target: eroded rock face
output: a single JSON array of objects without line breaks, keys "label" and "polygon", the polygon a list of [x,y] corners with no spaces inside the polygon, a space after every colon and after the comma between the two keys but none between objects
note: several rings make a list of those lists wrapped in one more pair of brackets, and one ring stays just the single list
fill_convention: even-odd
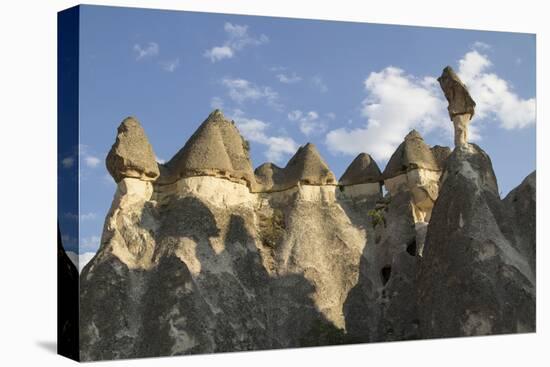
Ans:
[{"label": "eroded rock face", "polygon": [[303,146],[283,169],[269,162],[252,171],[245,142],[234,125],[215,110],[169,164],[160,165],[161,177],[120,175],[114,199],[106,219],[99,251],[80,275],[80,337],[82,361],[323,345],[523,331],[534,329],[534,239],[535,181],[533,173],[502,202],[488,156],[477,145],[458,148],[450,155],[448,147],[428,147],[416,131],[410,133],[396,151],[382,175],[389,194],[382,198],[379,168],[366,153],[357,157],[338,183],[313,144]]},{"label": "eroded rock face", "polygon": [[143,129],[138,121],[132,117],[128,117],[119,125],[116,141],[109,152],[106,161],[106,165],[109,172],[116,182],[120,182],[124,178],[137,178],[144,181],[153,181],[160,175],[154,152]]},{"label": "eroded rock face", "polygon": [[[82,360],[90,360],[248,350],[343,343],[346,326],[343,305],[349,291],[358,281],[360,259],[367,240],[365,229],[354,225],[346,211],[354,210],[340,205],[335,179],[313,145],[306,145],[299,150],[283,171],[284,176],[269,179],[280,186],[278,191],[255,192],[248,183],[238,179],[234,169],[221,176],[220,164],[214,174],[183,176],[173,180],[162,177],[154,182],[131,178],[120,179],[111,209],[107,216],[98,254],[84,269],[81,276],[81,326]],[[232,133],[222,134],[219,130],[235,128],[216,113],[201,126],[192,141],[204,141],[196,137],[205,129],[219,132],[218,147],[232,147],[236,140]],[[192,167],[185,159],[196,156],[188,144],[164,168],[176,173],[175,167]],[[234,168],[235,160],[228,153],[224,161]],[[241,162],[241,167],[248,167],[250,162]],[[275,166],[267,165],[264,170],[273,170]],[[203,168],[195,161],[197,172]]]},{"label": "eroded rock face", "polygon": [[419,337],[415,282],[419,257],[417,252],[415,223],[413,214],[411,193],[406,190],[378,203],[375,208],[367,211],[369,222],[365,224],[369,235],[361,262],[359,281],[349,294],[345,304],[346,326],[351,340],[375,342],[385,341],[415,339]]},{"label": "eroded rock face", "polygon": [[393,154],[383,173],[385,187],[391,196],[396,196],[398,193],[406,191],[411,193],[415,222],[429,222],[432,208],[438,196],[439,188],[439,180],[441,173],[442,166],[445,162],[447,153],[445,147],[435,147],[431,149],[424,141],[418,132],[413,130],[406,136],[404,141]]},{"label": "eroded rock face", "polygon": [[[447,161],[439,197],[434,208],[429,226],[417,285],[420,325],[422,337],[449,337],[535,331],[535,271],[521,250],[527,246],[521,244],[516,229],[520,222],[510,214],[505,202],[500,200],[496,180],[490,159],[485,152],[475,145],[456,148]],[[527,233],[535,228],[527,227]]]},{"label": "eroded rock face", "polygon": [[536,264],[536,170],[524,179],[522,183],[508,194],[504,200],[504,203],[507,211],[511,216],[516,225],[514,227],[517,246],[518,251],[526,258],[534,272]]}]

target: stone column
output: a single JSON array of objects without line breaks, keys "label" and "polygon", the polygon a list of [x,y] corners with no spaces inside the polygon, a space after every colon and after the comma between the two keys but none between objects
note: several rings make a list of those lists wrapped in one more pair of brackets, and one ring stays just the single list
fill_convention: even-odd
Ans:
[{"label": "stone column", "polygon": [[455,146],[456,147],[464,146],[468,144],[468,126],[471,118],[471,114],[466,113],[466,114],[453,115],[452,121],[454,126],[454,130],[455,136],[454,138]]},{"label": "stone column", "polygon": [[470,95],[466,87],[449,65],[443,69],[442,75],[437,79],[440,85],[448,102],[448,110],[450,118],[453,122],[455,133],[455,147],[468,146],[468,125],[471,119],[474,115],[476,103],[475,102]]}]

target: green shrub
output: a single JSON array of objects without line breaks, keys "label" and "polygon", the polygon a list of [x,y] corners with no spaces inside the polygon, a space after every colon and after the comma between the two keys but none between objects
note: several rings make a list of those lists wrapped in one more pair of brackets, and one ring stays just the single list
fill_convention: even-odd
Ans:
[{"label": "green shrub", "polygon": [[371,219],[372,226],[375,227],[380,224],[384,225],[385,228],[386,224],[386,220],[383,213],[383,209],[372,209],[367,214]]},{"label": "green shrub", "polygon": [[260,235],[262,239],[263,244],[269,247],[274,248],[280,240],[284,237],[286,228],[285,223],[284,211],[274,208],[271,216],[260,216]]}]

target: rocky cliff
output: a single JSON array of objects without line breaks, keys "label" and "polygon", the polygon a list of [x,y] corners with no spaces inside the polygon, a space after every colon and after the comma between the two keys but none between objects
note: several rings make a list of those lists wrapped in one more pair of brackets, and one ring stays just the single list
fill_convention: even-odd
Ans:
[{"label": "rocky cliff", "polygon": [[[232,121],[227,120],[220,111],[213,111],[184,146],[167,164],[158,164],[146,136],[137,119],[124,119],[106,164],[118,187],[105,223],[99,251],[80,274],[80,339],[82,360],[96,360],[291,347],[525,331],[534,331],[535,180],[533,174],[503,201],[500,197],[489,157],[477,146],[460,147],[451,154],[449,147],[429,147],[417,131],[410,131],[382,172],[369,154],[361,154],[353,161],[338,182],[312,143],[302,146],[283,168],[267,162],[253,171],[247,144]],[[383,185],[388,193],[382,196]]]}]

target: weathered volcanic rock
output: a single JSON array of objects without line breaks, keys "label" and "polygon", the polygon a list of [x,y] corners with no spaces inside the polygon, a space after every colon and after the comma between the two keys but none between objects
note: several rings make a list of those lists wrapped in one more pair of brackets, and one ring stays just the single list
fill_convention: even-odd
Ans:
[{"label": "weathered volcanic rock", "polygon": [[289,161],[286,166],[282,169],[273,164],[269,163],[259,166],[256,171],[257,180],[263,184],[260,191],[279,191],[288,189],[299,184],[314,185],[336,185],[336,180],[334,175],[323,160],[314,144],[309,143],[300,147],[296,153]]},{"label": "weathered volcanic rock", "polygon": [[339,185],[353,185],[367,183],[375,183],[381,181],[381,172],[375,160],[368,154],[364,153],[360,153],[352,162],[348,167],[342,176],[339,181]]},{"label": "weathered volcanic rock", "polygon": [[109,152],[106,161],[106,165],[109,172],[116,182],[120,182],[124,177],[134,178],[138,178],[145,181],[154,181],[159,175],[159,171],[154,152],[140,123],[134,117],[128,117],[119,125],[116,141]]},{"label": "weathered volcanic rock", "polygon": [[301,147],[284,168],[266,162],[252,173],[247,144],[234,125],[215,110],[169,163],[159,166],[162,174],[155,181],[141,175],[118,177],[117,190],[105,222],[99,252],[84,268],[80,277],[80,357],[84,361],[279,348],[524,331],[534,330],[535,178],[532,174],[502,202],[488,156],[477,146],[458,147],[450,156],[448,147],[429,148],[416,131],[411,132],[392,157],[383,175],[389,194],[382,198],[378,166],[367,154],[358,156],[338,183],[312,143]]},{"label": "weathered volcanic rock", "polygon": [[511,215],[515,224],[514,228],[517,246],[518,251],[527,259],[535,273],[536,259],[536,170],[524,179],[522,183],[508,194],[504,200],[507,212]]},{"label": "weathered volcanic rock", "polygon": [[[127,177],[119,182],[112,206],[107,216],[98,253],[81,274],[81,322],[80,337],[83,360],[114,359],[147,356],[170,355],[335,344],[344,342],[345,328],[343,305],[349,291],[357,282],[362,251],[367,241],[365,228],[355,227],[354,221],[364,215],[354,211],[351,202],[342,207],[334,195],[336,188],[334,177],[313,145],[302,147],[283,171],[269,164],[257,170],[273,181],[284,183],[287,190],[256,193],[233,175],[222,175],[213,168],[204,172],[203,176],[179,177],[175,182],[159,179],[155,183]],[[203,125],[191,140],[200,142],[202,130],[206,137],[234,127],[216,114]],[[183,160],[198,157],[189,142],[180,155],[162,169],[172,170],[176,167],[191,167]],[[223,161],[236,167],[230,153]],[[211,146],[220,148],[226,137]],[[230,146],[244,141],[239,136]],[[205,164],[203,159],[194,168]]]},{"label": "weathered volcanic rock", "polygon": [[268,191],[275,190],[280,188],[285,179],[284,177],[285,173],[284,169],[272,163],[268,162],[263,164],[256,168],[254,172],[256,180],[261,187],[262,187],[261,191]]},{"label": "weathered volcanic rock", "polygon": [[461,146],[467,146],[468,142],[468,126],[474,114],[476,104],[470,95],[468,90],[450,66],[446,66],[441,75],[438,79],[440,85],[448,102],[448,110],[450,118],[453,122],[455,135],[454,139],[456,147]]},{"label": "weathered volcanic rock", "polygon": [[443,171],[445,167],[445,164],[447,159],[450,155],[452,151],[449,147],[437,145],[436,145],[431,148],[431,150],[433,155],[435,159],[440,170]]},{"label": "weathered volcanic rock", "polygon": [[413,214],[411,192],[400,192],[382,204],[378,204],[375,209],[370,209],[367,213],[370,222],[367,227],[369,237],[361,261],[360,274],[358,283],[350,292],[345,303],[346,327],[351,340],[376,342],[385,341],[415,339],[419,337],[415,284],[418,259],[415,224]]},{"label": "weathered volcanic rock", "polygon": [[[439,189],[439,179],[441,172],[440,164],[430,148],[424,141],[420,135],[416,130],[412,130],[406,137],[391,157],[383,173],[385,187],[391,196],[396,196],[398,193],[406,191],[411,193],[415,218],[415,222],[428,222],[430,217],[433,204],[437,198]],[[435,150],[441,160],[445,153],[443,149],[436,148]]]},{"label": "weathered volcanic rock", "polygon": [[476,104],[470,95],[466,87],[450,66],[446,66],[443,71],[442,74],[438,79],[439,84],[444,92],[445,96],[449,103],[448,110],[451,120],[457,115],[461,115],[468,114],[470,119],[474,116],[474,112]]},{"label": "weathered volcanic rock", "polygon": [[401,143],[391,157],[383,172],[384,179],[391,178],[405,173],[410,170],[421,168],[436,171],[440,169],[440,168],[432,152],[421,136],[416,130],[411,130],[405,138],[403,143]]},{"label": "weathered volcanic rock", "polygon": [[499,197],[498,188],[490,159],[485,152],[475,145],[456,148],[448,159],[442,179],[441,191],[434,208],[428,230],[417,287],[420,325],[422,337],[449,337],[535,331],[535,272],[522,252],[513,228],[518,224],[507,212],[509,210]]},{"label": "weathered volcanic rock", "polygon": [[164,167],[163,174],[160,179],[161,183],[170,183],[184,177],[205,176],[223,177],[236,182],[242,182],[251,188],[255,188],[255,181],[253,171],[248,152],[248,143],[240,134],[234,122],[227,120],[220,110],[214,110],[200,126],[183,147]]}]

